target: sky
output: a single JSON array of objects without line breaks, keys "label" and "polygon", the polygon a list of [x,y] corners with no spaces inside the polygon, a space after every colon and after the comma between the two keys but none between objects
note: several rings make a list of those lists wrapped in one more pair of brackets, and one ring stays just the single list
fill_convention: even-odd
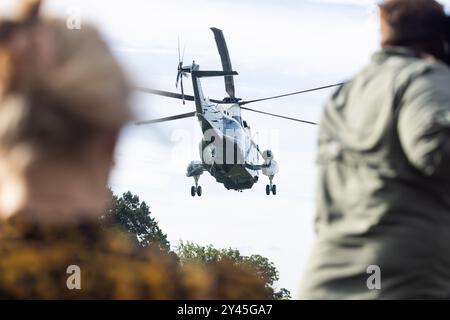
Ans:
[{"label": "sky", "polygon": [[[45,9],[50,13],[67,16],[79,10],[82,23],[94,23],[99,26],[116,56],[123,64],[136,84],[175,92],[178,36],[186,47],[185,64],[189,65],[194,60],[204,69],[221,69],[220,60],[210,27],[217,27],[223,30],[227,41],[233,66],[240,73],[235,79],[237,96],[247,100],[342,82],[350,78],[368,62],[372,53],[378,49],[379,31],[375,1],[363,0],[131,0],[124,1],[48,0]],[[131,124],[123,130],[116,153],[116,164],[110,179],[110,185],[116,194],[131,190],[150,205],[152,213],[174,246],[181,240],[227,248],[237,248],[244,254],[260,254],[272,260],[280,272],[278,287],[286,287],[297,299],[302,276],[314,239],[315,181],[317,169],[315,161],[318,128],[256,114],[244,113],[244,117],[251,126],[256,140],[262,150],[271,149],[280,166],[280,173],[274,178],[278,188],[278,196],[265,196],[266,177],[261,176],[260,181],[253,189],[242,193],[227,190],[206,173],[200,179],[204,196],[192,198],[189,192],[194,180],[185,176],[187,165],[193,160],[199,160],[198,144],[201,139],[201,131],[196,121],[189,119],[148,127],[139,127]],[[257,109],[318,122],[324,105],[333,90],[329,90],[252,105]],[[137,121],[193,111],[193,104],[182,105],[178,100],[136,94],[132,102]],[[203,84],[206,97],[225,98],[223,79],[207,79]],[[17,0],[0,0],[1,14],[9,14]],[[190,83],[186,80],[187,93],[192,93]]]}]

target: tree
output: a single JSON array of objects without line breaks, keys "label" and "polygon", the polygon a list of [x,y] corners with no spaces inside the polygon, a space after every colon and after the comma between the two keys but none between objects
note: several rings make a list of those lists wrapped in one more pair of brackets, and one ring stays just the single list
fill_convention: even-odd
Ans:
[{"label": "tree", "polygon": [[144,202],[141,202],[138,196],[134,195],[130,192],[126,192],[121,197],[114,195],[111,191],[111,205],[109,210],[101,218],[101,222],[104,227],[117,227],[134,236],[138,244],[143,247],[151,246],[155,246],[172,256],[183,265],[187,263],[200,263],[216,268],[221,266],[215,265],[225,261],[239,268],[250,267],[251,273],[255,272],[256,276],[264,282],[268,293],[272,299],[280,300],[291,298],[290,292],[283,288],[277,291],[274,287],[274,283],[279,280],[279,274],[272,262],[263,256],[257,255],[243,256],[237,249],[217,249],[212,246],[200,246],[191,242],[180,242],[176,249],[176,253],[170,251],[170,244],[166,236],[159,227],[157,221],[151,217],[150,207]]},{"label": "tree", "polygon": [[189,242],[183,242],[181,241],[177,247],[176,253],[177,253],[182,263],[193,263],[212,264],[224,261],[230,261],[237,265],[244,265],[251,266],[258,276],[264,280],[268,288],[272,289],[273,293],[273,299],[280,300],[286,300],[291,298],[291,294],[288,290],[283,288],[278,291],[274,290],[274,283],[279,280],[279,274],[273,263],[266,258],[259,255],[243,256],[238,250],[229,248],[227,249],[215,249],[212,245],[202,246]]},{"label": "tree", "polygon": [[158,246],[161,250],[168,251],[170,250],[170,244],[167,238],[158,225],[157,221],[151,217],[150,207],[144,202],[140,202],[140,198],[128,191],[121,196],[123,197],[118,197],[111,192],[112,201],[110,209],[107,212],[101,219],[103,225],[107,227],[118,227],[135,236],[138,243],[144,247],[152,245]]}]

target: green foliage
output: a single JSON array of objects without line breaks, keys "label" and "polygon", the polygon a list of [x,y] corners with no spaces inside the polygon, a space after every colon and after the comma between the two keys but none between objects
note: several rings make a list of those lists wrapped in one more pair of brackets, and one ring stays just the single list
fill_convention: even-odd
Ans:
[{"label": "green foliage", "polygon": [[151,217],[150,207],[145,202],[141,202],[138,196],[134,195],[130,192],[125,192],[121,198],[111,193],[112,201],[110,209],[101,219],[104,226],[116,226],[126,231],[135,236],[139,244],[144,247],[152,245],[156,245],[165,251],[170,251],[170,244],[166,236],[159,227],[155,219]]},{"label": "green foliage", "polygon": [[288,300],[292,299],[290,291],[284,288],[281,288],[279,291],[275,292],[274,293],[274,297],[273,295],[274,300]]},{"label": "green foliage", "polygon": [[227,249],[215,249],[212,245],[202,246],[189,242],[183,242],[181,241],[177,247],[176,253],[177,253],[182,263],[199,263],[208,264],[220,262],[225,260],[230,261],[238,265],[247,265],[252,267],[256,272],[259,277],[265,281],[267,287],[273,289],[273,299],[280,300],[285,300],[291,298],[290,292],[286,289],[283,288],[277,291],[273,288],[275,282],[279,280],[279,274],[273,263],[266,258],[259,255],[243,256],[238,250],[229,248]]},{"label": "green foliage", "polygon": [[[150,208],[145,202],[141,202],[138,196],[134,195],[130,192],[126,192],[121,197],[114,195],[111,191],[111,207],[101,219],[102,225],[106,227],[117,227],[135,236],[137,243],[143,247],[156,245],[162,250],[175,256],[175,253],[170,252],[170,244],[166,236],[159,227],[157,222],[151,216]],[[279,274],[273,262],[263,256],[257,255],[243,256],[239,250],[229,248],[227,249],[217,249],[210,245],[206,246],[202,246],[189,242],[180,242],[176,249],[177,258],[183,263],[193,263],[212,264],[224,261],[232,262],[237,265],[249,266],[256,271],[256,275],[266,283],[266,287],[273,293],[272,298],[276,300],[286,300],[291,298],[290,292],[283,288],[278,291],[274,289],[275,282],[279,280]]]}]

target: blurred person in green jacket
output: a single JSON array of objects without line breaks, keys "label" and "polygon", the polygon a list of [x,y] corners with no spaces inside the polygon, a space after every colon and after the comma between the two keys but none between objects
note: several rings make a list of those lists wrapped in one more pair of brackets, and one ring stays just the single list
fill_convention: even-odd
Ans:
[{"label": "blurred person in green jacket", "polygon": [[380,5],[382,49],[374,55],[370,64],[335,93],[327,104],[322,118],[319,141],[319,172],[316,226],[317,238],[302,284],[301,299],[450,299],[450,69],[446,64],[449,44],[445,42],[448,22],[443,6],[433,0],[388,0]]}]

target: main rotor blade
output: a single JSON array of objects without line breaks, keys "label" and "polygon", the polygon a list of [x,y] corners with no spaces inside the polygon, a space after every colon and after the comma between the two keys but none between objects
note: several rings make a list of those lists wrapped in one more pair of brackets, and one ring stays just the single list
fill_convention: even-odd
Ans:
[{"label": "main rotor blade", "polygon": [[[162,96],[177,99],[183,100],[183,95],[181,94],[170,92],[164,91],[148,88],[139,87],[135,87],[135,90],[140,91],[146,93]],[[184,100],[189,101],[195,101],[195,97],[190,95],[184,95]],[[209,99],[210,102],[217,103],[223,103],[223,100],[215,99]]]},{"label": "main rotor blade", "polygon": [[[211,28],[214,34],[218,50],[220,55],[223,68],[223,71],[228,72],[232,72],[232,66],[230,57],[226,42],[222,30],[215,28]],[[225,88],[230,97],[235,98],[235,91],[234,80],[232,76],[225,76]]]},{"label": "main rotor blade", "polygon": [[146,125],[160,123],[171,121],[188,118],[193,117],[196,115],[196,112],[189,112],[191,113],[181,114],[179,115],[162,118],[146,121],[137,122],[136,125]]},{"label": "main rotor blade", "polygon": [[[152,94],[157,95],[163,96],[171,98],[183,100],[183,95],[181,94],[170,92],[152,89],[151,88],[135,87],[136,90],[143,92]],[[184,95],[184,100],[189,101],[195,101],[195,100],[194,96],[188,95]]]},{"label": "main rotor blade", "polygon": [[270,100],[277,99],[290,96],[297,95],[305,93],[317,91],[335,87],[341,86],[345,84],[346,83],[339,83],[337,84],[329,85],[327,86],[310,89],[297,92],[280,95],[271,97],[253,100],[245,101],[243,101],[239,103],[241,106],[253,103]]},{"label": "main rotor blade", "polygon": [[318,125],[318,123],[312,122],[294,118],[288,117],[270,113],[252,109],[245,107],[241,107],[241,109],[253,112],[258,113],[265,115],[281,118],[287,120],[289,120],[303,123],[313,125]]}]

